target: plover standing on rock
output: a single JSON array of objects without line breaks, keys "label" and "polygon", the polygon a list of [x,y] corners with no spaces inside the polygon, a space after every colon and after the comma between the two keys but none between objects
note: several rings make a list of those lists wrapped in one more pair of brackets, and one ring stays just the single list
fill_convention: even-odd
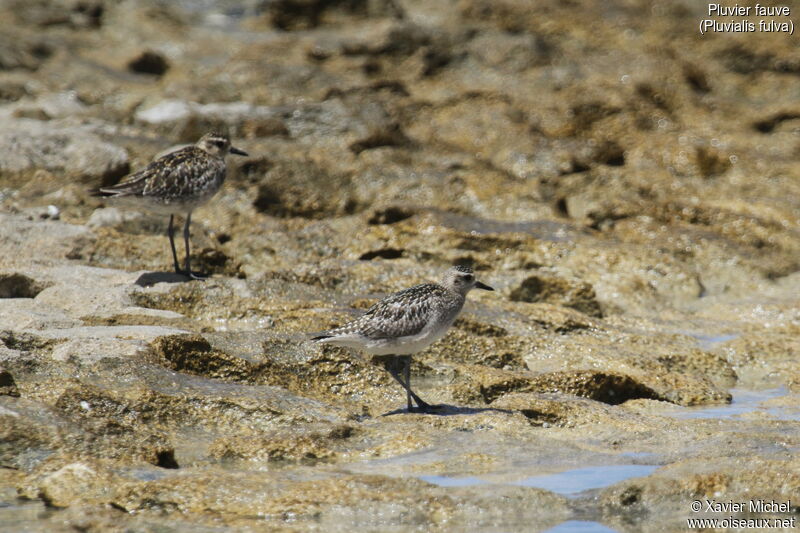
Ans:
[{"label": "plover standing on rock", "polygon": [[[190,266],[189,229],[192,211],[209,200],[221,188],[226,176],[225,156],[229,153],[246,156],[246,152],[232,146],[228,136],[217,132],[211,132],[201,137],[195,144],[167,154],[113,186],[99,188],[94,195],[121,201],[131,207],[159,214],[169,215],[168,233],[174,264],[175,272],[193,279],[203,279],[200,275],[192,272]],[[180,268],[174,241],[174,218],[175,214],[186,214],[183,232],[185,247],[185,260],[184,269]]]},{"label": "plover standing on rock", "polygon": [[430,283],[417,285],[393,294],[376,303],[357,319],[342,326],[328,331],[312,338],[315,342],[359,349],[371,355],[387,355],[396,356],[402,364],[403,377],[399,376],[401,370],[394,366],[386,367],[391,375],[406,390],[408,410],[413,411],[412,398],[420,412],[428,412],[435,409],[414,393],[410,386],[411,355],[423,350],[445,335],[462,309],[468,292],[474,288],[492,291],[491,287],[476,280],[472,268],[457,265],[447,270],[439,284]]}]

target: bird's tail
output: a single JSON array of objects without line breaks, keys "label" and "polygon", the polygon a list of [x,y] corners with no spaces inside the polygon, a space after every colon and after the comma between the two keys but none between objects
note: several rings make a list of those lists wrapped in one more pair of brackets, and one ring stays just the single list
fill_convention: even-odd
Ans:
[{"label": "bird's tail", "polygon": [[320,341],[334,337],[331,335],[325,334],[321,334],[316,336],[315,336],[310,339],[312,341]]},{"label": "bird's tail", "polygon": [[98,188],[92,189],[89,191],[91,197],[111,197],[115,195],[114,192],[104,188]]}]

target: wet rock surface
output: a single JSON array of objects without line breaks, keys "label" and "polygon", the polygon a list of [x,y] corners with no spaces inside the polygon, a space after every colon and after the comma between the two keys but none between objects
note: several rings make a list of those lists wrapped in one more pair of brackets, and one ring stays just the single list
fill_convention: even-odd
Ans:
[{"label": "wet rock surface", "polygon": [[[0,522],[13,530],[336,531],[368,530],[541,531],[567,520],[592,520],[619,531],[685,530],[692,500],[798,499],[800,468],[794,455],[800,444],[800,218],[796,45],[785,34],[696,35],[704,5],[633,2],[421,2],[416,0],[177,3],[170,2],[0,2],[0,400]],[[470,264],[496,292],[470,295],[463,314],[443,339],[415,357],[411,373],[419,395],[440,407],[437,414],[407,413],[404,394],[375,358],[307,341],[309,333],[342,324],[389,292],[434,279],[450,264]],[[192,263],[211,278],[191,283],[172,273],[165,218],[102,204],[88,190],[115,183],[168,149],[196,139],[210,128],[227,130],[251,156],[229,161],[228,180],[218,196],[192,214]]]}]

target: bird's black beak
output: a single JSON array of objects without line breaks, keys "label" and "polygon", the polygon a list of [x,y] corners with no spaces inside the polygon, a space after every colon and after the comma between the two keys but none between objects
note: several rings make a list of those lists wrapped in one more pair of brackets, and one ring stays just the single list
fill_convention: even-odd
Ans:
[{"label": "bird's black beak", "polygon": [[250,155],[246,152],[242,150],[232,146],[229,148],[229,152],[233,154],[244,156]]},{"label": "bird's black beak", "polygon": [[479,281],[478,280],[475,284],[476,288],[485,290],[489,291],[493,291],[495,290],[491,287]]}]

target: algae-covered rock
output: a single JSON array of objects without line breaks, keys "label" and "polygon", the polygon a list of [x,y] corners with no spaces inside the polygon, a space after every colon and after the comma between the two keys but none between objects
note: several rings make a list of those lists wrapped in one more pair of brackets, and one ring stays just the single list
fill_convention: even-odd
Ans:
[{"label": "algae-covered rock", "polygon": [[127,153],[121,148],[104,141],[92,133],[84,131],[77,127],[55,127],[50,123],[28,119],[17,119],[13,121],[6,120],[0,140],[0,146],[5,154],[0,170],[4,175],[21,183],[42,171],[66,176],[70,179],[89,184],[111,183],[128,172],[129,164]]},{"label": "algae-covered rock", "polygon": [[511,292],[509,296],[512,301],[558,303],[578,310],[592,316],[601,317],[602,313],[591,285],[585,283],[572,286],[565,280],[554,277],[534,275],[524,279],[520,285]]}]

